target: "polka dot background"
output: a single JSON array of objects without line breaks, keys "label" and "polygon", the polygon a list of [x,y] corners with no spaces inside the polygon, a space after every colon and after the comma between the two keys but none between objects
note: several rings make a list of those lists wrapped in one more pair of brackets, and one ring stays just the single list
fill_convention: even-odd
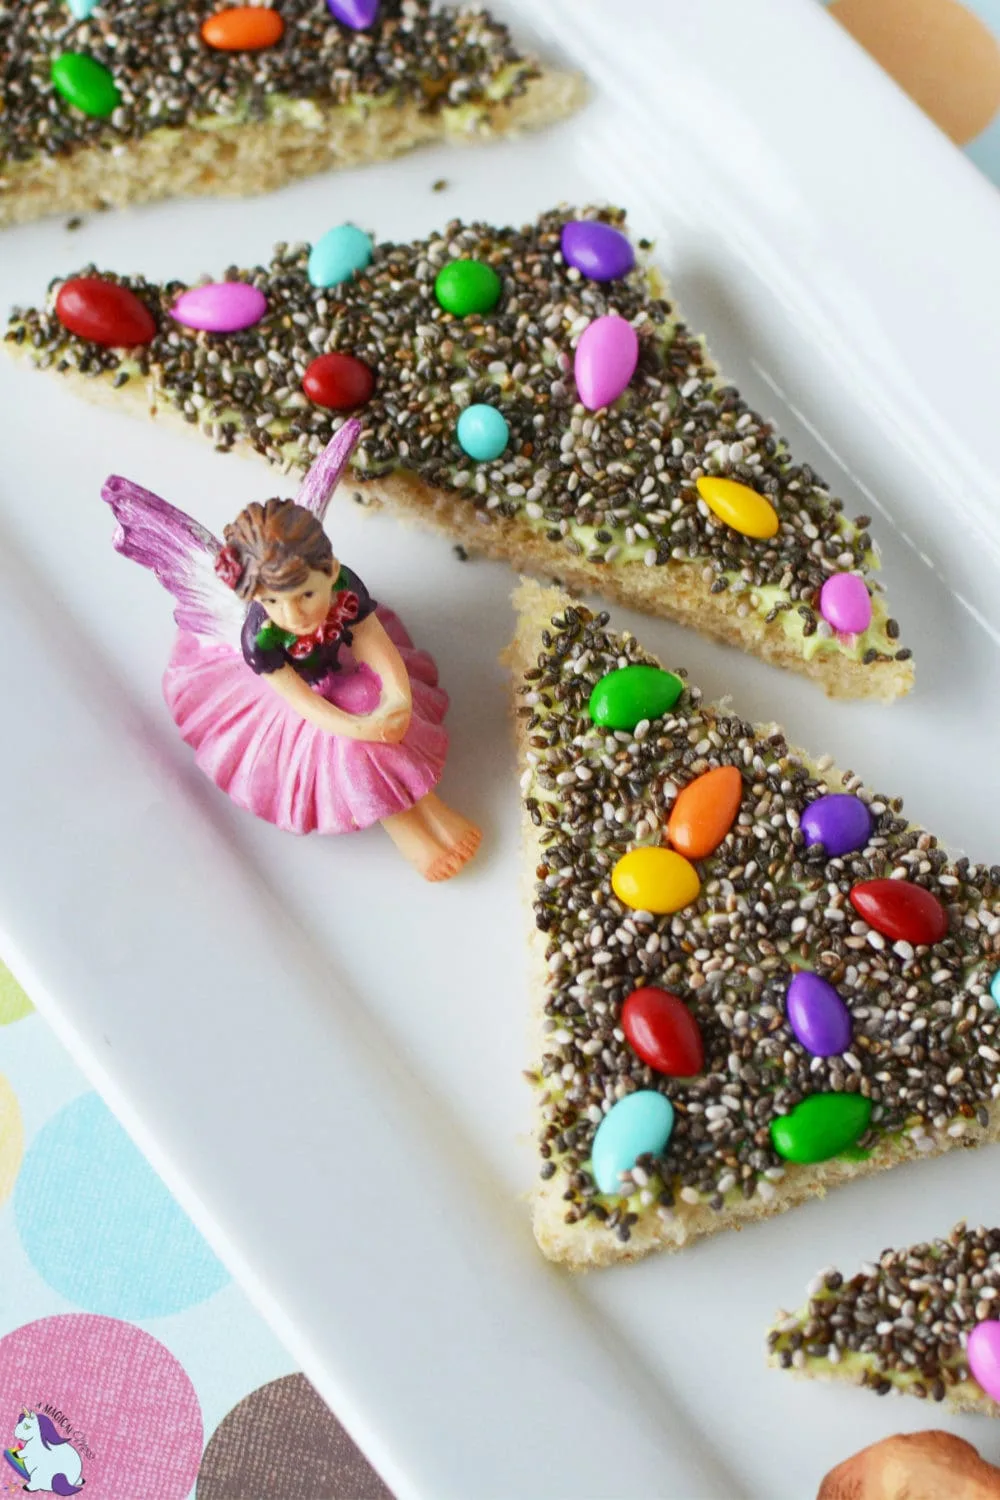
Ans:
[{"label": "polka dot background", "polygon": [[[13,1435],[25,1406],[40,1411],[77,1453],[86,1500],[389,1500],[389,1492],[305,1379],[290,1372],[289,1359],[260,1323],[181,1210],[64,1054],[10,973],[0,963],[0,1285],[9,1328],[0,1324],[0,1497],[23,1495],[26,1444]],[[1000,0],[819,0],[982,171],[1000,185]],[[155,1319],[155,1334],[134,1324]]]},{"label": "polka dot background", "polygon": [[334,1500],[392,1500],[391,1494],[306,1379],[296,1374],[269,1384],[251,1393],[225,1418],[208,1443],[198,1476],[197,1500],[246,1500],[249,1496]]},{"label": "polka dot background", "polygon": [[[52,1470],[31,1477],[34,1487],[43,1489],[60,1472],[70,1485],[82,1485],[89,1500],[187,1500],[202,1455],[203,1433],[199,1401],[189,1378],[175,1357],[149,1333],[124,1322],[88,1315],[68,1315],[41,1319],[0,1338],[0,1461],[5,1472],[0,1482],[17,1480],[17,1492],[22,1494],[14,1429],[25,1408],[46,1417],[63,1441],[40,1455]],[[26,1441],[21,1450],[28,1458],[29,1473],[34,1457]]]},{"label": "polka dot background", "polygon": [[32,1012],[33,1006],[24,992],[4,965],[0,962],[0,1027],[21,1019]]},{"label": "polka dot background", "polygon": [[912,98],[992,180],[1000,185],[1000,0],[864,0],[823,0],[832,14],[883,67]]},{"label": "polka dot background", "polygon": [[8,1198],[14,1186],[21,1163],[23,1152],[23,1131],[19,1106],[12,1087],[5,1077],[0,1074],[0,1206]]},{"label": "polka dot background", "polygon": [[95,1094],[86,1094],[55,1114],[30,1143],[18,1180],[14,1203],[17,1230],[31,1262],[44,1280],[70,1302],[93,1311],[124,1318],[154,1318],[176,1313],[211,1296],[227,1282],[229,1276],[108,1109]]}]

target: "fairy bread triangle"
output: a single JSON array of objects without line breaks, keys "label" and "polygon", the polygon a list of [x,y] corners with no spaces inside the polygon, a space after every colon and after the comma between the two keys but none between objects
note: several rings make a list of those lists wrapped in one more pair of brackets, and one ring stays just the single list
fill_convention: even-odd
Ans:
[{"label": "fairy bread triangle", "polygon": [[71,0],[18,0],[0,9],[0,227],[55,213],[72,213],[174,196],[256,194],[325,169],[378,161],[426,143],[481,141],[541,126],[569,114],[582,102],[585,90],[581,78],[544,67],[516,49],[507,28],[481,9],[431,6],[430,0],[285,0],[272,6],[236,7],[193,0]]},{"label": "fairy bread triangle", "polygon": [[[780,1313],[768,1335],[768,1363],[801,1376],[839,1380],[863,1386],[882,1396],[893,1390],[964,1411],[1000,1416],[1000,1406],[977,1379],[969,1360],[1000,1395],[988,1373],[1000,1344],[1000,1228],[968,1227],[962,1221],[944,1238],[884,1251],[876,1261],[864,1263],[849,1279],[831,1266],[818,1273],[807,1287],[808,1303],[796,1314]],[[984,1366],[977,1365],[976,1346],[983,1343]]]},{"label": "fairy bread triangle", "polygon": [[988,989],[1000,962],[1000,869],[951,859],[931,835],[902,817],[900,800],[865,787],[859,775],[790,747],[776,725],[749,725],[728,707],[709,705],[682,674],[666,674],[635,640],[563,593],[525,582],[516,595],[518,622],[512,653],[527,881],[532,908],[531,958],[540,1035],[530,1078],[535,1086],[540,1177],[534,1203],[535,1234],[545,1254],[578,1270],[634,1258],[781,1211],[862,1174],[1000,1135],[1000,1020]]},{"label": "fairy bread triangle", "polygon": [[[830,695],[892,700],[912,686],[912,661],[874,577],[878,560],[867,517],[847,520],[841,503],[718,373],[701,340],[680,321],[658,274],[629,243],[618,211],[560,209],[518,229],[451,221],[441,233],[405,244],[379,243],[353,276],[332,286],[313,285],[309,245],[278,245],[268,267],[225,271],[226,280],[257,301],[257,321],[234,332],[196,331],[170,315],[186,287],[85,269],[82,280],[136,299],[147,341],[123,350],[72,333],[59,316],[68,283],[54,282],[45,307],[13,312],[6,337],[8,350],[122,406],[183,420],[222,449],[249,445],[272,462],[303,471],[344,419],[322,401],[355,402],[365,430],[350,471],[355,493],[440,530],[461,545],[647,612],[667,616],[819,681]],[[608,394],[608,369],[626,377],[620,396],[588,410]],[[342,366],[332,391],[314,376],[333,360]],[[481,425],[459,442],[460,417]],[[846,611],[827,602],[837,590],[848,592]]]}]

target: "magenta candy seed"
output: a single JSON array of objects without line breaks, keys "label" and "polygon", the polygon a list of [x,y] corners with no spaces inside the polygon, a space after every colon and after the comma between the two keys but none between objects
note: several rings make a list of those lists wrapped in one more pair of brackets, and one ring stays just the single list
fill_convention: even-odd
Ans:
[{"label": "magenta candy seed", "polygon": [[582,333],[576,349],[574,371],[579,399],[588,410],[596,410],[608,406],[625,391],[634,373],[638,359],[638,338],[630,323],[621,317],[606,315],[593,320]]},{"label": "magenta candy seed", "polygon": [[822,585],[819,604],[821,615],[834,629],[843,634],[859,634],[864,632],[871,623],[872,615],[871,599],[864,581],[855,574],[841,573],[831,577]]},{"label": "magenta candy seed", "polygon": [[990,1319],[980,1322],[969,1335],[967,1347],[968,1362],[972,1375],[985,1392],[995,1401],[1000,1401],[1000,1321]]},{"label": "magenta candy seed", "polygon": [[253,326],[261,320],[267,311],[268,303],[264,293],[254,286],[239,282],[222,282],[194,287],[180,296],[170,310],[171,317],[184,326],[208,332],[236,332]]}]

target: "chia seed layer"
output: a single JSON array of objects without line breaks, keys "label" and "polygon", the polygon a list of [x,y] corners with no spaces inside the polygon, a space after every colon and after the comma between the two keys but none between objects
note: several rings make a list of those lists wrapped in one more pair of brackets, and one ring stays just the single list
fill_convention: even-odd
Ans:
[{"label": "chia seed layer", "polygon": [[[519,694],[528,764],[520,785],[541,853],[535,872],[534,913],[547,967],[543,1055],[532,1077],[539,1090],[541,1177],[563,1189],[566,1223],[602,1226],[627,1244],[637,1223],[659,1215],[663,1224],[696,1204],[720,1214],[743,1202],[794,1201],[794,1181],[818,1170],[783,1161],[771,1144],[770,1123],[818,1091],[856,1092],[872,1100],[871,1126],[856,1144],[855,1159],[888,1166],[902,1156],[976,1142],[992,1124],[990,1106],[1000,1095],[1000,1020],[988,986],[1000,963],[1000,869],[949,858],[931,834],[906,823],[900,799],[866,789],[853,771],[836,772],[828,756],[812,765],[774,730],[756,727],[702,701],[698,688],[687,686],[671,713],[628,732],[600,729],[590,718],[587,701],[598,680],[619,667],[650,660],[631,636],[609,633],[607,619],[575,604],[554,618]],[[702,886],[695,903],[672,915],[656,916],[624,906],[612,892],[611,871],[628,849],[661,844],[672,803],[685,784],[720,764],[739,768],[744,786],[738,819],[717,851],[697,864]],[[596,1128],[617,1100],[637,1089],[656,1089],[672,1101],[676,1122],[663,1158],[642,1157],[616,1197],[598,1193],[589,1164]],[[645,1065],[624,1039],[619,1016],[628,994],[646,984],[678,994],[697,1020],[705,1045],[705,1071],[693,1079],[668,1078]],[[888,940],[858,918],[847,896],[859,881],[903,877],[934,892],[949,914],[949,935],[929,948]],[[785,991],[795,969],[812,969],[836,987],[853,1017],[852,1050],[832,1057],[812,1056],[795,1040],[785,1015]],[[807,847],[798,824],[807,805],[829,791],[849,791],[868,804],[874,833],[862,851],[829,860],[821,844]]]},{"label": "chia seed layer", "polygon": [[833,1267],[819,1273],[808,1286],[809,1302],[799,1314],[782,1316],[767,1337],[771,1363],[809,1374],[842,1374],[882,1395],[895,1388],[921,1398],[961,1405],[993,1405],[970,1375],[964,1349],[969,1335],[978,1322],[1000,1316],[1000,1228],[969,1229],[960,1222],[946,1238],[905,1248],[885,1250],[876,1264],[866,1264],[848,1281]]},{"label": "chia seed layer", "polygon": [[[445,9],[431,13],[430,0],[382,0],[378,21],[369,31],[355,32],[333,20],[324,0],[279,0],[285,34],[275,46],[252,52],[224,52],[206,45],[199,28],[217,7],[192,0],[104,0],[85,21],[74,19],[65,0],[11,0],[0,4],[0,163],[25,161],[37,154],[59,156],[82,144],[112,146],[162,128],[215,119],[218,123],[263,119],[273,99],[322,101],[343,104],[392,96],[424,101],[428,109],[473,104],[494,96],[502,74],[502,95],[517,94],[537,71],[512,45],[507,29],[481,11]],[[52,58],[65,51],[85,53],[110,70],[121,93],[121,103],[109,119],[93,118],[68,105],[51,83]]]},{"label": "chia seed layer", "polygon": [[[7,336],[39,366],[127,383],[139,379],[224,450],[245,441],[274,463],[303,469],[344,419],[311,403],[300,387],[312,358],[334,349],[355,355],[375,370],[375,394],[360,413],[366,428],[352,468],[361,482],[408,471],[432,489],[454,497],[493,532],[518,527],[573,558],[606,568],[696,566],[705,595],[729,593],[740,619],[753,615],[802,653],[843,653],[863,666],[904,662],[910,657],[870,575],[878,565],[866,515],[847,521],[841,504],[807,465],[796,464],[774,431],[713,368],[700,340],[680,321],[654,272],[641,266],[611,284],[588,281],[562,260],[559,233],[573,211],[561,209],[519,229],[453,222],[430,239],[377,245],[371,265],[350,282],[328,290],[311,286],[307,273],[308,245],[277,245],[270,266],[225,272],[227,278],[253,281],[268,297],[269,312],[258,326],[236,335],[196,334],[173,323],[167,311],[184,285],[100,273],[133,289],[154,313],[159,330],[151,345],[130,352],[97,347],[65,331],[51,310],[14,311]],[[632,384],[612,407],[592,414],[577,402],[572,370],[573,347],[590,320],[613,311],[630,320],[640,336],[640,359]],[[696,480],[704,474],[725,474],[767,495],[781,519],[778,535],[763,543],[719,523],[697,493]],[[443,311],[433,293],[435,274],[446,261],[461,257],[481,258],[494,266],[504,282],[500,302],[491,313],[460,318]],[[839,638],[817,610],[819,588],[831,574],[847,569],[862,573],[873,595],[874,621],[863,637]],[[475,464],[461,450],[454,431],[461,410],[475,401],[500,406],[511,430],[508,448],[498,460]],[[583,214],[623,227],[623,212],[590,209]]]}]

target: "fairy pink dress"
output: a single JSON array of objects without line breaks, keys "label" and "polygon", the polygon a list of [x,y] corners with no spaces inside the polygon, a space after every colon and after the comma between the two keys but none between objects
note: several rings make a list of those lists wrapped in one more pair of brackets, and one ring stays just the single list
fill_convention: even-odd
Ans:
[{"label": "fairy pink dress", "polygon": [[[180,628],[163,680],[165,700],[185,741],[194,749],[198,766],[238,805],[287,831],[337,833],[362,829],[413,806],[437,785],[444,767],[449,738],[442,722],[449,704],[430,654],[416,649],[396,614],[374,602],[360,579],[345,566],[337,576],[332,605],[318,642],[303,644],[272,625],[261,605],[244,606],[213,572],[222,543],[191,518],[138,485],[116,476],[107,481],[102,492],[119,522],[115,548],[150,569],[176,598],[175,618]],[[398,650],[409,674],[413,717],[401,743],[388,745],[333,735],[304,719],[267,684],[268,674],[290,664],[316,692],[345,712],[364,715],[377,708],[381,686],[378,675],[351,652],[352,629],[374,612]],[[342,428],[309,470],[296,501],[322,518],[361,429],[354,420]]]}]

